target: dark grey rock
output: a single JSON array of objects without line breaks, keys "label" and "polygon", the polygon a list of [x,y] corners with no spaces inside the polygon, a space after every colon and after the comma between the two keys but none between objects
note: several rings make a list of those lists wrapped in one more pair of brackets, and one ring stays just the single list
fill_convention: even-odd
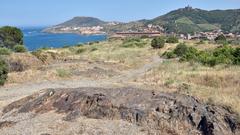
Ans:
[{"label": "dark grey rock", "polygon": [[48,90],[44,93],[38,93],[22,99],[11,104],[5,107],[3,111],[3,115],[15,109],[19,113],[35,112],[36,114],[49,112],[54,110],[58,113],[62,113],[67,115],[62,119],[65,120],[70,121],[80,116],[97,119],[122,120],[135,124],[142,127],[152,133],[161,134],[159,133],[176,134],[183,134],[190,135],[194,134],[211,135],[240,135],[240,124],[236,117],[239,117],[228,108],[220,106],[208,105],[202,103],[193,97],[185,95],[181,95],[176,93],[164,93],[148,91],[132,88],[117,88],[113,89],[95,88],[78,88],[76,89],[60,89],[54,90],[52,89]]}]

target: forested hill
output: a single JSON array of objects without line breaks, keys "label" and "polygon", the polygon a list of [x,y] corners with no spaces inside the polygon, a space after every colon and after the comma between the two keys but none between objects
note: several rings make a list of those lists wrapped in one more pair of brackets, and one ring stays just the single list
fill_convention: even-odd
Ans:
[{"label": "forested hill", "polygon": [[74,17],[74,18],[70,20],[58,25],[59,26],[66,26],[64,27],[70,26],[85,27],[98,26],[102,26],[108,23],[97,18],[91,17]]},{"label": "forested hill", "polygon": [[199,9],[195,9],[191,7],[185,7],[187,8],[183,8],[176,10],[172,11],[164,15],[148,21],[147,23],[150,24],[150,23],[155,24],[162,25],[167,30],[165,31],[171,32],[188,33],[200,31],[210,31],[216,29],[222,29],[223,31],[232,32],[240,32],[240,9],[228,10],[214,10],[210,11]]}]

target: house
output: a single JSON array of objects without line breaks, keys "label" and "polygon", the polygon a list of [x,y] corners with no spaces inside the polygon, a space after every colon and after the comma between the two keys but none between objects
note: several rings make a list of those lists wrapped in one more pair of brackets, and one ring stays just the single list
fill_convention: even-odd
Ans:
[{"label": "house", "polygon": [[187,34],[186,38],[187,40],[191,40],[192,38],[191,34]]},{"label": "house", "polygon": [[224,37],[231,38],[235,38],[235,35],[233,33],[229,33],[224,35],[226,36]]}]

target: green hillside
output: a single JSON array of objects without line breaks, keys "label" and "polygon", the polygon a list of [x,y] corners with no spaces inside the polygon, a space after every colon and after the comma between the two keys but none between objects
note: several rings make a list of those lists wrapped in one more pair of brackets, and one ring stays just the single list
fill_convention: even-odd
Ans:
[{"label": "green hillside", "polygon": [[185,7],[187,8],[184,8],[173,11],[170,12],[165,15],[156,18],[148,21],[147,23],[150,24],[150,23],[164,26],[167,32],[192,33],[192,32],[205,31],[210,31],[216,29],[221,29],[225,31],[232,32],[240,32],[240,9],[232,10],[217,10],[209,11],[198,9],[194,9],[190,7]]},{"label": "green hillside", "polygon": [[91,17],[74,17],[74,18],[70,20],[58,25],[59,26],[66,26],[64,27],[69,26],[85,27],[98,26],[102,26],[106,24],[107,22],[101,20],[97,18]]}]

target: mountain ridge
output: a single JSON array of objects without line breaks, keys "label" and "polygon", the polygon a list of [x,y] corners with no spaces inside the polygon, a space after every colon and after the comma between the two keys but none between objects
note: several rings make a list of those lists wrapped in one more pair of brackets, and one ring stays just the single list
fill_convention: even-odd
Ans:
[{"label": "mountain ridge", "polygon": [[[90,27],[99,26],[103,27],[102,31],[109,33],[124,31],[139,31],[139,28],[143,28],[148,26],[150,24],[157,25],[163,27],[168,34],[172,32],[177,33],[192,33],[197,32],[217,30],[221,29],[226,32],[240,33],[240,9],[214,10],[205,10],[197,8],[193,8],[188,6],[188,7],[177,9],[169,12],[165,14],[152,19],[146,20],[148,19],[143,19],[126,23],[115,22],[109,22],[98,19],[99,18],[81,16],[75,17],[72,19],[61,24],[54,26],[57,27]],[[46,31],[51,33],[51,28]]]}]

